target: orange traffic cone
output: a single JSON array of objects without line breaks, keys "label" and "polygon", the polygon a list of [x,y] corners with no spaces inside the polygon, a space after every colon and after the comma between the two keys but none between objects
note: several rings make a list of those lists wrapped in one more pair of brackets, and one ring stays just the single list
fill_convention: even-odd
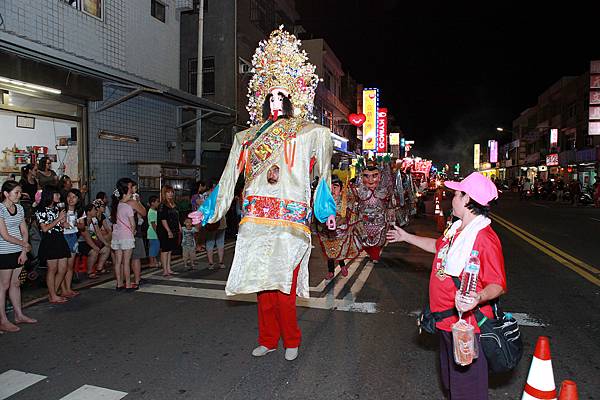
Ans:
[{"label": "orange traffic cone", "polygon": [[571,380],[564,380],[562,383],[560,393],[559,400],[577,400],[579,399],[578,395],[577,386],[575,382]]},{"label": "orange traffic cone", "polygon": [[549,338],[541,335],[538,339],[529,372],[526,385],[523,393],[522,400],[530,400],[534,399],[553,400],[557,400],[556,388],[553,373],[550,349]]}]

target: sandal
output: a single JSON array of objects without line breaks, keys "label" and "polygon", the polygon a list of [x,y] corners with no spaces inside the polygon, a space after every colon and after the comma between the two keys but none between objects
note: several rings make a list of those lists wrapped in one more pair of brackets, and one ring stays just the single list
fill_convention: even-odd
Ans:
[{"label": "sandal", "polygon": [[208,269],[210,270],[214,270],[214,264],[209,264]]},{"label": "sandal", "polygon": [[135,284],[131,284],[131,287],[126,287],[125,290],[127,292],[131,292],[135,291],[139,289],[139,286]]},{"label": "sandal", "polygon": [[88,279],[97,279],[98,277],[96,273],[97,272],[93,272],[93,273],[88,274]]},{"label": "sandal", "polygon": [[220,269],[225,269],[226,268],[224,264],[225,263],[220,263],[219,266]]}]

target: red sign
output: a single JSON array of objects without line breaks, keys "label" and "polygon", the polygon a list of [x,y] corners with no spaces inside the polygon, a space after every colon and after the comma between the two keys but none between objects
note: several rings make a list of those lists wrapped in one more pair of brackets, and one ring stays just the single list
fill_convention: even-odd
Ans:
[{"label": "red sign", "polygon": [[353,113],[348,115],[348,119],[351,124],[357,127],[359,127],[363,125],[366,120],[366,118],[365,114],[360,113],[360,114]]},{"label": "red sign", "polygon": [[403,158],[401,165],[402,170],[405,172],[410,168],[412,173],[422,173],[428,176],[431,169],[432,164],[432,160],[422,160],[410,158]]},{"label": "red sign", "polygon": [[549,166],[555,166],[559,165],[559,157],[558,153],[554,153],[552,154],[548,154],[546,157],[546,165]]},{"label": "red sign", "polygon": [[378,112],[377,125],[377,153],[387,153],[388,146],[387,139],[387,129],[388,131],[387,122],[387,112],[388,112],[387,108],[379,108]]}]

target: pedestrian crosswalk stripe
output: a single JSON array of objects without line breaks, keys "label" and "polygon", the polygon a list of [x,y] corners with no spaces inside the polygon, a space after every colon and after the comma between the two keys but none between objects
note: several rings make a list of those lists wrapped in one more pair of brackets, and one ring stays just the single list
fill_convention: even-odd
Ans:
[{"label": "pedestrian crosswalk stripe", "polygon": [[[139,288],[137,292],[180,296],[233,301],[256,302],[256,294],[244,294],[232,296],[227,296],[224,290],[198,288],[194,287],[188,287],[161,285],[146,284]],[[370,313],[377,313],[376,303],[358,303],[344,299],[338,299],[326,297],[320,298],[297,298],[297,305],[302,307],[353,312]]]},{"label": "pedestrian crosswalk stripe", "polygon": [[3,400],[45,379],[46,376],[14,370],[8,370],[0,375],[0,400]]},{"label": "pedestrian crosswalk stripe", "polygon": [[[191,278],[167,277],[161,275],[163,271],[156,271],[150,274],[144,276],[147,278],[153,280],[184,283],[201,284],[224,286],[226,286],[227,281],[203,279]],[[317,286],[308,288],[312,292],[323,292],[327,285],[331,280],[324,279]],[[336,271],[334,278],[339,274],[339,271]],[[348,276],[353,276],[350,272]]]},{"label": "pedestrian crosswalk stripe", "polygon": [[59,400],[120,400],[128,394],[125,392],[117,391],[95,386],[89,385],[83,385],[78,389],[63,397]]}]

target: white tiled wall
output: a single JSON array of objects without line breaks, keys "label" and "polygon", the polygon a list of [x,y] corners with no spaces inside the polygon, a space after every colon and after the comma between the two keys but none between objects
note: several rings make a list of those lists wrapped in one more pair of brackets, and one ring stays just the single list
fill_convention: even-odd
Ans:
[{"label": "white tiled wall", "polygon": [[166,5],[167,20],[164,24],[150,15],[150,0],[104,0],[104,15],[101,21],[76,9],[61,0],[0,0],[0,13],[4,21],[3,31],[19,37],[127,72],[176,88],[179,80],[179,23],[177,17],[175,0],[163,0]]},{"label": "white tiled wall", "polygon": [[[99,107],[101,103],[89,103],[89,154],[90,172],[92,177],[91,188],[93,194],[101,190],[111,193],[118,178],[127,177],[138,180],[134,173],[137,167],[127,164],[131,161],[181,161],[181,149],[167,150],[167,141],[177,141],[176,117],[177,113],[176,106],[162,98],[150,95],[141,95],[99,113],[94,112],[95,108]],[[100,129],[115,133],[138,137],[140,142],[134,143],[120,142],[97,138]],[[104,90],[104,104],[124,95],[127,91],[106,86]]]}]

